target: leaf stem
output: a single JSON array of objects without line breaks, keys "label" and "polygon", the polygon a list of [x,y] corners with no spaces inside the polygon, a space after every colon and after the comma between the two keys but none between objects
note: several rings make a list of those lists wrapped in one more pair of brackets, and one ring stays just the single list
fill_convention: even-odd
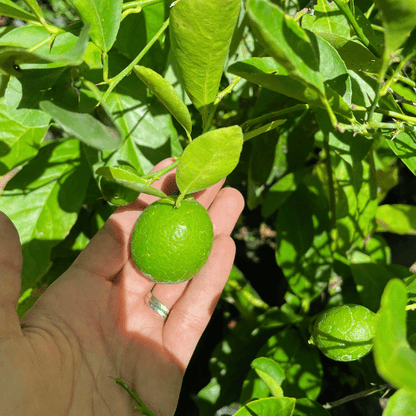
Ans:
[{"label": "leaf stem", "polygon": [[406,306],[406,311],[415,311],[416,309],[416,303],[412,303],[414,304],[410,304]]},{"label": "leaf stem", "polygon": [[334,181],[331,161],[329,141],[329,133],[324,131],[324,138],[325,162],[326,169],[328,178],[329,198],[329,207],[331,215],[331,228],[332,246],[332,250],[335,252],[337,248],[337,232],[336,223],[337,219],[336,206],[336,201]]},{"label": "leaf stem", "polygon": [[163,2],[163,0],[135,0],[137,1],[132,1],[124,3],[123,2],[122,9],[123,12],[129,9],[133,8],[133,9],[137,8],[141,8],[152,5],[158,3]]},{"label": "leaf stem", "polygon": [[243,123],[241,127],[244,132],[248,130],[251,126],[262,123],[271,119],[274,119],[286,114],[298,111],[308,110],[310,106],[307,104],[297,104],[297,105],[280,110],[263,115],[254,119],[250,119]]},{"label": "leaf stem", "polygon": [[224,90],[217,94],[216,98],[212,106],[206,122],[203,131],[203,133],[207,132],[210,128],[212,124],[213,119],[216,112],[219,104],[224,97],[229,94],[242,78],[238,76],[232,80],[232,81]]},{"label": "leaf stem", "polygon": [[267,310],[269,309],[269,305],[260,299],[259,299],[255,297],[241,286],[237,281],[230,279],[229,279],[227,283],[228,286],[237,292],[245,298],[248,302],[254,306],[262,309]]},{"label": "leaf stem", "polygon": [[104,101],[108,97],[111,92],[118,84],[123,79],[131,73],[135,65],[137,65],[139,62],[163,33],[169,25],[169,17],[163,24],[161,28],[131,63],[123,70],[117,75],[105,82],[109,84],[109,87],[103,95]]},{"label": "leaf stem", "polygon": [[343,0],[333,0],[342,11],[350,22],[356,33],[365,46],[378,58],[382,58],[378,52],[372,45],[358,24],[348,5],[348,3]]},{"label": "leaf stem", "polygon": [[27,5],[35,15],[43,27],[50,33],[56,35],[63,31],[62,30],[55,26],[47,22],[43,14],[42,10],[37,3],[36,0],[24,0]]},{"label": "leaf stem", "polygon": [[339,400],[325,404],[323,407],[328,410],[341,405],[350,401],[365,397],[381,390],[385,390],[390,388],[392,387],[388,384],[384,384],[384,385],[375,386],[371,388],[358,393],[349,395]]},{"label": "leaf stem", "polygon": [[152,180],[151,183],[156,180],[160,179],[163,175],[177,167],[180,161],[180,159],[178,159],[168,166],[158,171],[151,173],[147,175],[141,176],[142,179],[150,179]]},{"label": "leaf stem", "polygon": [[[406,121],[411,124],[416,124],[416,117],[407,116],[407,115],[388,110],[383,109],[379,108],[374,108],[374,112],[389,116],[393,118],[394,118]],[[352,104],[351,108],[353,112],[354,111],[367,112],[371,111],[371,108],[370,110],[366,107],[360,106],[353,104]]]}]

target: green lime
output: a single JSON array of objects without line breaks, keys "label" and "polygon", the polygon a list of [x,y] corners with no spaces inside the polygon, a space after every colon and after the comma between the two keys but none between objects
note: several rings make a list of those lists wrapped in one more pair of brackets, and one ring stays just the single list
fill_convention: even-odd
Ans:
[{"label": "green lime", "polygon": [[[127,205],[135,201],[139,195],[139,192],[125,187],[121,185],[111,181],[101,176],[99,184],[101,192],[103,195],[104,199],[114,205],[120,206],[123,205]],[[125,165],[118,166],[127,172],[138,173],[137,170],[130,166]]]},{"label": "green lime", "polygon": [[357,360],[370,352],[373,346],[372,339],[374,335],[375,327],[375,314],[368,309],[360,305],[348,304],[331,308],[323,312],[317,319],[314,324],[312,335],[309,342],[319,348],[324,355],[334,360],[344,362]]},{"label": "green lime", "polygon": [[195,276],[206,262],[210,253],[213,242],[213,228],[211,220],[207,211],[201,204],[194,200],[183,199],[179,207],[175,207],[171,200],[160,199],[148,206],[139,217],[134,227],[131,239],[131,251],[133,260],[137,268],[145,275],[155,282],[171,284],[186,281]]}]

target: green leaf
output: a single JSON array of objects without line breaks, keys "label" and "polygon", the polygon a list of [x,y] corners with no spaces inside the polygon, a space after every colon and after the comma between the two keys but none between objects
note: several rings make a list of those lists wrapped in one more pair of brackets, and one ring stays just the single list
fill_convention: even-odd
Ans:
[{"label": "green leaf", "polygon": [[262,205],[262,214],[264,217],[268,217],[284,204],[285,202],[290,196],[297,188],[300,183],[302,183],[304,177],[310,170],[308,167],[303,169],[294,171],[284,176],[274,184],[271,187],[265,197],[264,201]]},{"label": "green leaf", "polygon": [[172,85],[156,72],[149,68],[137,65],[133,68],[136,74],[158,98],[167,109],[186,130],[188,137],[190,137],[192,129],[192,122],[190,114],[186,105],[185,105]]},{"label": "green leaf", "polygon": [[416,174],[416,136],[414,133],[404,132],[400,132],[395,136],[393,140],[387,139],[388,142],[391,148],[394,152],[403,162],[410,170],[414,174]]},{"label": "green leaf", "polygon": [[251,367],[255,370],[257,374],[264,382],[270,390],[271,394],[276,397],[283,397],[283,391],[281,385],[286,376],[281,366],[276,362],[270,358],[264,357],[258,357],[251,363]]},{"label": "green leaf", "polygon": [[273,397],[274,398],[265,398],[253,401],[244,405],[234,416],[251,416],[255,415],[268,416],[290,416],[293,414],[293,410],[295,406],[296,398],[286,397],[277,398]]},{"label": "green leaf", "polygon": [[151,181],[146,179],[143,179],[138,175],[132,172],[130,172],[121,167],[114,166],[116,167],[102,167],[96,170],[96,174],[103,177],[124,187],[141,193],[145,193],[159,197],[163,198],[167,197],[165,193],[158,189],[153,187],[150,185]]},{"label": "green leaf", "polygon": [[377,313],[375,338],[373,339],[374,347],[374,357],[377,370],[382,377],[397,388],[403,388],[416,395],[416,380],[415,376],[416,370],[416,352],[411,349],[407,341],[406,334],[406,311],[407,297],[405,284],[400,279],[392,279],[387,285],[383,293],[381,301],[381,307]]},{"label": "green leaf", "polygon": [[319,70],[319,63],[314,48],[307,35],[290,16],[286,15],[281,9],[272,3],[266,0],[250,0],[247,5],[247,11],[251,25],[260,40],[264,45],[267,51],[288,73],[291,77],[304,85],[316,91],[319,95],[324,96],[325,92],[323,80]]},{"label": "green leaf", "polygon": [[179,190],[183,194],[193,193],[204,189],[218,182],[232,172],[237,165],[242,148],[243,140],[243,134],[240,126],[232,126],[210,131],[198,137],[186,147],[180,159],[176,174],[176,179]]},{"label": "green leaf", "polygon": [[23,248],[22,292],[31,287],[43,276],[50,266],[51,262],[50,257],[51,249],[65,238],[76,221],[82,204],[89,181],[90,173],[87,163],[80,153],[80,142],[76,140],[69,140],[59,143],[53,143],[43,147],[35,158],[28,164],[9,181],[0,199],[0,210],[10,217],[18,231]]},{"label": "green leaf", "polygon": [[278,329],[290,322],[294,322],[296,319],[285,313],[284,309],[271,308],[262,315],[257,315],[253,320],[243,321],[239,322],[221,341],[215,348],[210,361],[211,380],[208,385],[201,390],[198,394],[197,401],[201,416],[212,416],[218,409],[239,399],[241,388],[241,380],[243,380],[250,368],[251,361],[255,358],[259,348],[259,345],[263,345]]},{"label": "green leaf", "polygon": [[318,0],[317,4],[313,7],[314,13],[312,14],[306,13],[302,18],[302,28],[321,34],[326,33],[335,34],[346,38],[350,38],[350,25],[348,20],[344,13],[342,13],[335,2],[329,3],[325,0]]},{"label": "green leaf", "polygon": [[284,371],[286,377],[282,382],[281,386],[286,396],[293,397],[307,397],[313,400],[317,399],[321,390],[321,386],[323,374],[323,370],[318,349],[310,348],[298,330],[292,329],[285,329],[270,337],[258,352],[257,356],[270,358],[277,362]]},{"label": "green leaf", "polygon": [[377,231],[385,231],[401,235],[411,235],[416,234],[416,207],[414,206],[402,204],[387,204],[378,206],[376,214],[377,227]]},{"label": "green leaf", "polygon": [[170,26],[169,30],[175,70],[180,81],[194,105],[202,114],[205,121],[209,110],[216,97],[232,37],[239,13],[241,0],[182,0],[175,3],[170,12]]},{"label": "green leaf", "polygon": [[297,296],[307,299],[312,299],[319,295],[326,287],[330,274],[332,259],[332,254],[330,244],[330,224],[326,199],[322,187],[316,178],[310,177],[305,179],[279,209],[277,218],[276,237],[276,261],[282,269],[290,287]]},{"label": "green leaf", "polygon": [[40,108],[47,113],[68,133],[74,136],[88,145],[102,150],[109,149],[114,149],[120,146],[122,140],[121,135],[118,129],[115,125],[108,126],[102,123],[90,114],[86,113],[77,113],[67,110],[56,105],[50,101],[43,101],[39,103]]},{"label": "green leaf", "polygon": [[35,16],[27,12],[14,3],[13,1],[9,0],[0,0],[0,15],[31,22],[37,22],[38,20]]},{"label": "green leaf", "polygon": [[[23,69],[16,69],[16,65],[20,66],[25,63],[44,63],[53,62],[53,67],[64,66],[77,66],[81,64],[88,45],[88,39],[89,25],[85,25],[82,30],[78,38],[74,37],[71,33],[64,33],[56,38],[56,43],[52,48],[44,47],[42,53],[29,51],[24,48],[15,46],[7,46],[0,49],[0,70],[5,73],[19,77],[26,71]],[[39,34],[37,30],[35,33]]]},{"label": "green leaf", "polygon": [[[380,305],[380,299],[384,289],[388,282],[396,276],[385,265],[372,263],[371,264],[369,256],[362,255],[361,260],[356,257],[351,258],[351,270],[362,304],[375,313]],[[365,257],[369,257],[365,263]]]},{"label": "green leaf", "polygon": [[375,0],[376,5],[382,12],[382,19],[385,32],[385,47],[383,60],[389,62],[393,53],[402,45],[409,35],[412,30],[416,27],[416,4],[414,1],[404,0]]},{"label": "green leaf", "polygon": [[123,0],[72,0],[71,2],[78,12],[82,21],[91,26],[90,33],[91,40],[103,51],[106,52],[110,50],[117,36],[121,19],[122,4]]},{"label": "green leaf", "polygon": [[383,416],[398,416],[396,415],[405,416],[412,416],[416,414],[416,393],[412,392],[405,389],[399,389],[389,398],[387,406],[383,412]]},{"label": "green leaf", "polygon": [[4,175],[15,167],[25,164],[37,154],[42,140],[45,136],[48,129],[47,125],[40,127],[27,127],[16,121],[11,118],[4,103],[0,99],[0,176]]},{"label": "green leaf", "polygon": [[293,416],[330,416],[330,413],[321,405],[314,401],[307,398],[301,398],[296,400],[296,404]]},{"label": "green leaf", "polygon": [[[114,151],[106,152],[98,157],[91,155],[91,159],[94,171],[103,165],[112,166],[122,163],[131,165],[143,175],[147,173],[158,163],[165,158],[173,156],[179,157],[183,150],[178,138],[177,132],[174,126],[170,115],[162,104],[155,98],[148,98],[146,91],[146,86],[138,80],[136,74],[131,74],[122,80],[106,99],[106,108],[113,114],[114,120],[122,135],[122,145]],[[109,64],[110,73],[120,73],[130,62],[120,54],[112,53]],[[85,94],[85,112],[93,112],[96,101],[89,90],[82,88],[81,104],[83,95]],[[96,71],[89,71],[90,76],[89,80],[94,83],[100,82],[102,78],[91,75],[98,75]]]}]

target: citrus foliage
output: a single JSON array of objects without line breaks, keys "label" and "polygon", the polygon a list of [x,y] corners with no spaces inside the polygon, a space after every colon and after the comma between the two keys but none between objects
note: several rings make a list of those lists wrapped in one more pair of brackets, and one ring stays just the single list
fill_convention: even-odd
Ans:
[{"label": "citrus foliage", "polygon": [[[222,323],[209,338],[213,352],[199,368],[209,362],[210,382],[183,394],[196,399],[199,414],[211,416],[217,413],[300,415],[324,415],[344,397],[390,382],[395,388],[384,415],[415,413],[414,366],[416,280],[406,261],[398,261],[390,236],[408,237],[416,234],[413,178],[416,173],[416,64],[416,10],[413,0],[317,0],[313,6],[306,0],[228,0],[124,1],[118,0],[64,1],[0,0],[0,15],[7,16],[9,25],[0,29],[0,175],[15,173],[0,197],[0,208],[11,218],[19,231],[24,257],[22,292],[18,308],[20,316],[35,302],[38,290],[50,284],[67,268],[115,209],[111,202],[127,204],[143,192],[170,201],[168,210],[180,213],[189,196],[223,179],[243,192],[247,208],[234,235],[238,246],[237,259],[218,307]],[[308,343],[315,317],[323,312],[329,320],[332,308],[355,303],[377,314],[373,353],[340,365]],[[179,195],[176,199],[153,187],[153,181],[176,166]],[[153,167],[167,157],[177,158],[165,171],[148,174]],[[360,414],[346,405],[341,411]],[[192,273],[200,266],[187,264]],[[328,354],[327,339],[321,347]],[[331,330],[327,337],[340,337]],[[170,265],[170,272],[182,265]]]}]

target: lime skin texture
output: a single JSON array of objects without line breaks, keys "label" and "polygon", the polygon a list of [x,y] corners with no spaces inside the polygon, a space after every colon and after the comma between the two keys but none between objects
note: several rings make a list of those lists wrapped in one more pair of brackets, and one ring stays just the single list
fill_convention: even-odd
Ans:
[{"label": "lime skin texture", "polygon": [[314,324],[312,335],[309,342],[319,348],[324,355],[336,361],[347,362],[356,360],[364,356],[370,352],[373,345],[372,340],[375,330],[375,314],[364,306],[351,304],[347,304],[331,308],[323,312],[317,319]]},{"label": "lime skin texture", "polygon": [[134,227],[131,239],[131,253],[134,264],[143,274],[156,283],[174,284],[189,280],[199,272],[208,259],[213,243],[213,226],[209,214],[201,204],[195,200],[182,200],[179,207],[175,207],[171,200],[161,199],[149,205],[141,214]]}]

